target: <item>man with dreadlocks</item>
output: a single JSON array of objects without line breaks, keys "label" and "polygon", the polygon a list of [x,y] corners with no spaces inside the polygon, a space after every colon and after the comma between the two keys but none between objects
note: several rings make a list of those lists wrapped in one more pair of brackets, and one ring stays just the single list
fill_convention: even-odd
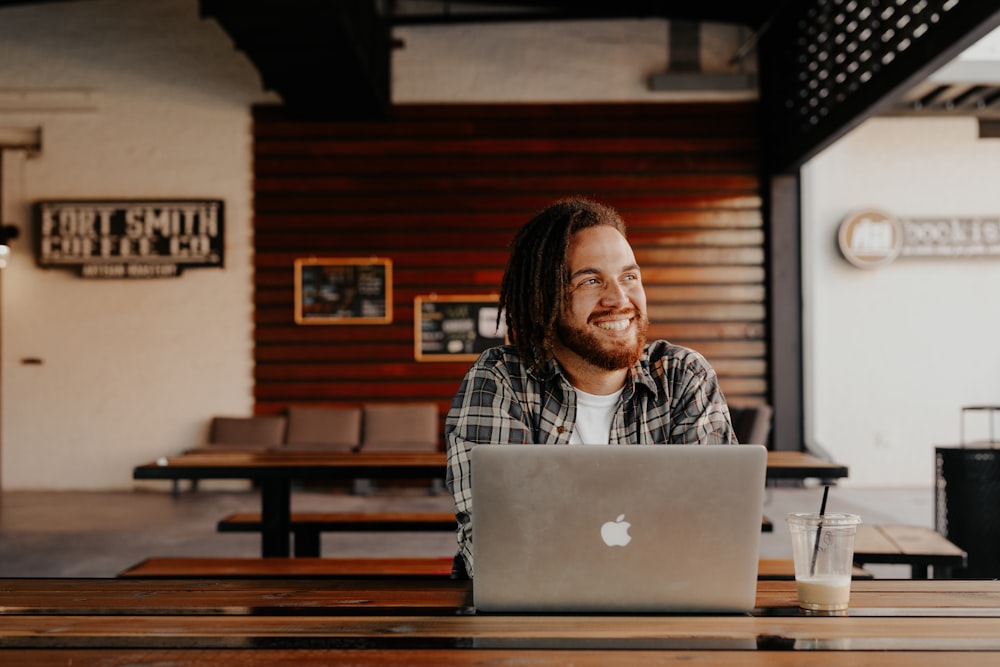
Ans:
[{"label": "man with dreadlocks", "polygon": [[499,303],[512,344],[488,349],[473,363],[456,394],[445,423],[448,460],[446,482],[455,499],[459,528],[456,573],[473,575],[472,543],[473,533],[469,452],[476,444],[736,444],[728,409],[715,373],[701,353],[660,340],[647,343],[648,319],[640,269],[625,235],[625,224],[615,210],[584,198],[557,201],[526,223],[514,237],[501,286]]}]

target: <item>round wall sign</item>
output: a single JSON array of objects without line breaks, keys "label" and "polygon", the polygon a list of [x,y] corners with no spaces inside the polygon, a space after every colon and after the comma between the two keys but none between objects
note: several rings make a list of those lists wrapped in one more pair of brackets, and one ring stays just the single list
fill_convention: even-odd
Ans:
[{"label": "round wall sign", "polygon": [[876,268],[890,263],[900,254],[903,244],[903,232],[901,223],[893,216],[875,209],[864,209],[853,213],[844,218],[839,227],[838,240],[840,250],[847,261],[859,268]]}]

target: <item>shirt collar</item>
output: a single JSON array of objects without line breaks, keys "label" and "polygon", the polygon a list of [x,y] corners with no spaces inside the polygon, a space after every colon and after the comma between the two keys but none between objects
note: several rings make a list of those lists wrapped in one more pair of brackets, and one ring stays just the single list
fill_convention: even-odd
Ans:
[{"label": "shirt collar", "polygon": [[[629,400],[635,394],[639,385],[643,386],[651,392],[655,398],[658,393],[658,387],[650,370],[649,348],[647,344],[640,358],[629,370],[628,377],[622,395],[622,399]],[[543,383],[558,379],[564,387],[571,388],[572,386],[557,360],[553,356],[537,371],[529,371],[529,375],[533,376],[538,381]]]}]

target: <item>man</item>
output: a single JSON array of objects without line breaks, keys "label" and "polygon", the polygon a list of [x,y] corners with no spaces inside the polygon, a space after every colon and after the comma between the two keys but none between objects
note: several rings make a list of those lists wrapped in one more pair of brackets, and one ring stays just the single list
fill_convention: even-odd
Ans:
[{"label": "man", "polygon": [[459,525],[457,569],[473,575],[471,486],[469,452],[475,444],[736,444],[728,409],[714,371],[700,353],[659,340],[647,344],[648,319],[640,269],[626,237],[624,222],[614,209],[582,198],[558,201],[532,218],[515,236],[501,286],[500,303],[512,344],[486,350],[469,369],[454,399],[445,426],[448,456],[447,485],[454,497]]}]

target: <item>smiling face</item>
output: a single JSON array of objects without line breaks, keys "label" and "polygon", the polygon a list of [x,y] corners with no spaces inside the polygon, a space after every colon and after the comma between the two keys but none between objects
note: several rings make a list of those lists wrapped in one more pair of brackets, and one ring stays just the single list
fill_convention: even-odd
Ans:
[{"label": "smiling face", "polygon": [[573,378],[574,374],[599,371],[625,371],[640,358],[645,344],[648,327],[645,296],[640,271],[631,248],[624,236],[615,227],[597,226],[584,229],[574,235],[567,250],[568,288],[559,317],[554,348],[555,355]]}]

